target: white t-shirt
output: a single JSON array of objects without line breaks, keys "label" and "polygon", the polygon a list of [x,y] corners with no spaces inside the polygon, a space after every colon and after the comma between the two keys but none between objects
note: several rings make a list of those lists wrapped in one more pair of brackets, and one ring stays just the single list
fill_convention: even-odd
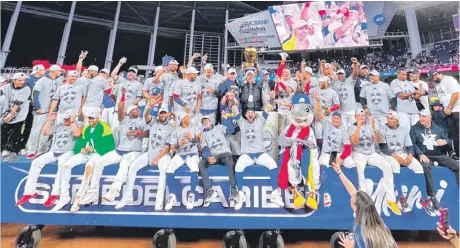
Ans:
[{"label": "white t-shirt", "polygon": [[[456,79],[451,76],[447,76],[445,75],[441,81],[441,82],[437,87],[438,96],[440,99],[441,104],[446,108],[448,107],[453,93],[459,93],[460,91],[460,86]],[[453,107],[452,112],[460,112],[460,102],[458,99],[457,101]]]},{"label": "white t-shirt", "polygon": [[[423,81],[419,80],[419,82],[417,83],[412,82],[412,85],[417,89],[422,89],[428,92],[429,88],[427,83]],[[429,109],[429,101],[428,96],[421,96],[419,100],[420,100],[425,109]]]}]

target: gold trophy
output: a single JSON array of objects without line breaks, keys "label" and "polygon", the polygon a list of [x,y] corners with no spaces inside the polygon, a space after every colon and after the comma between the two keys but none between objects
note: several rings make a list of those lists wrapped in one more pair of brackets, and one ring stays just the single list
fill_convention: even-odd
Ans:
[{"label": "gold trophy", "polygon": [[247,62],[243,62],[243,66],[244,70],[245,73],[250,70],[254,71],[257,75],[258,71],[258,70],[256,66],[257,55],[257,51],[255,47],[246,47],[245,50],[244,54],[245,60]]}]

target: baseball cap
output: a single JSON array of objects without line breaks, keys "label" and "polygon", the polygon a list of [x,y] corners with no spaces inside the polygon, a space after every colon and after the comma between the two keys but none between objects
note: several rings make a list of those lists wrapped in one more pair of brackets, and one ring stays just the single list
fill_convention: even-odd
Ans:
[{"label": "baseball cap", "polygon": [[101,73],[110,74],[110,73],[109,69],[105,68],[101,69],[99,72]]},{"label": "baseball cap", "polygon": [[204,70],[211,69],[213,69],[213,65],[208,63],[208,65],[207,63],[204,67]]},{"label": "baseball cap", "polygon": [[138,108],[138,106],[136,105],[130,105],[129,107],[128,105],[127,112],[128,114],[133,110]]},{"label": "baseball cap", "polygon": [[437,69],[430,69],[428,73],[427,72],[428,79],[432,79],[434,76],[435,75],[438,73],[439,73]]},{"label": "baseball cap", "polygon": [[307,67],[306,66],[305,71],[311,74],[313,74],[313,71],[311,67]]},{"label": "baseball cap", "polygon": [[99,68],[97,66],[93,65],[90,66],[86,69],[89,71],[94,71],[98,72],[99,70]]},{"label": "baseball cap", "polygon": [[246,78],[249,74],[251,74],[255,75],[255,72],[251,70],[248,70],[245,75]]},{"label": "baseball cap", "polygon": [[329,83],[330,81],[330,79],[328,77],[324,76],[320,77],[319,77],[316,79],[320,82],[325,82]]},{"label": "baseball cap", "polygon": [[73,110],[69,110],[65,111],[65,112],[63,116],[64,119],[68,119],[71,118],[72,113],[73,115]]},{"label": "baseball cap", "polygon": [[28,78],[25,73],[15,73],[13,76],[13,80],[21,79],[25,79]]},{"label": "baseball cap", "polygon": [[388,114],[388,116],[392,115],[391,116],[399,121],[400,119],[400,118],[399,114],[395,111],[390,110]]},{"label": "baseball cap", "polygon": [[198,74],[198,72],[195,67],[190,67],[186,69],[186,73],[189,73]]},{"label": "baseball cap", "polygon": [[234,68],[230,68],[228,71],[228,74],[235,73],[236,73],[236,70]]},{"label": "baseball cap", "polygon": [[169,65],[174,64],[178,65],[179,63],[175,60],[171,60],[169,63]]},{"label": "baseball cap", "polygon": [[439,100],[435,100],[434,102],[433,100],[433,106],[442,106],[442,104]]},{"label": "baseball cap", "polygon": [[366,65],[362,65],[361,64],[360,69],[368,69],[370,68]]},{"label": "baseball cap", "polygon": [[99,117],[99,111],[93,110],[91,110],[88,114],[88,118],[92,118],[93,119]]},{"label": "baseball cap", "polygon": [[292,99],[292,103],[293,105],[300,104],[311,104],[310,99],[307,95],[303,94],[296,94],[298,95],[294,95]]},{"label": "baseball cap", "polygon": [[40,70],[45,70],[45,67],[43,65],[39,64],[39,65],[34,66],[32,70],[32,73],[30,74],[35,74]]},{"label": "baseball cap", "polygon": [[423,116],[431,116],[431,114],[430,110],[424,109],[420,111],[419,114]]},{"label": "baseball cap", "polygon": [[419,70],[415,68],[415,69],[410,70],[409,73],[412,74],[418,74],[421,72]]},{"label": "baseball cap", "polygon": [[68,72],[67,76],[78,76],[78,72],[74,70],[72,70]]},{"label": "baseball cap", "polygon": [[130,72],[131,71],[135,73],[136,75],[138,71],[136,68],[132,67],[130,67],[127,72]]},{"label": "baseball cap", "polygon": [[355,110],[355,114],[363,114],[366,112],[361,108],[356,108]]},{"label": "baseball cap", "polygon": [[269,74],[269,72],[268,71],[264,69],[265,70],[262,70],[263,75]]},{"label": "baseball cap", "polygon": [[186,112],[182,111],[178,113],[177,114],[177,120],[180,124],[181,122],[187,114]]},{"label": "baseball cap", "polygon": [[161,93],[162,92],[161,88],[157,88],[159,87],[155,88],[151,91],[151,95],[157,95]]},{"label": "baseball cap", "polygon": [[154,74],[155,74],[163,68],[161,66],[157,66],[156,68],[155,66]]},{"label": "baseball cap", "polygon": [[345,71],[343,69],[339,69],[338,71],[337,69],[337,74],[345,74]]},{"label": "baseball cap", "polygon": [[294,22],[292,29],[293,30],[307,25],[309,24],[305,21],[301,19],[299,20]]},{"label": "baseball cap", "polygon": [[201,122],[206,119],[212,119],[208,116],[202,116],[201,118]]},{"label": "baseball cap", "polygon": [[62,70],[60,66],[58,65],[52,65],[49,69],[49,71],[58,71]]},{"label": "baseball cap", "polygon": [[246,112],[255,112],[255,108],[251,107],[249,107]]},{"label": "baseball cap", "polygon": [[325,63],[325,68],[330,68],[331,66],[331,64],[329,63]]},{"label": "baseball cap", "polygon": [[375,70],[371,70],[369,73],[369,75],[376,76],[380,76],[379,72]]},{"label": "baseball cap", "polygon": [[333,118],[335,116],[342,118],[340,117],[342,117],[341,114],[336,111],[332,113]]},{"label": "baseball cap", "polygon": [[167,107],[166,106],[162,106],[159,110],[158,114],[159,113],[164,112],[169,112]]}]

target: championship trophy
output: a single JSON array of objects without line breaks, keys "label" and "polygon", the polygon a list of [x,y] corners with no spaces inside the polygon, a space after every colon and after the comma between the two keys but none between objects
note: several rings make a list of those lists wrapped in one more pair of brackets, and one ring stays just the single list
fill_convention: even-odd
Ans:
[{"label": "championship trophy", "polygon": [[255,72],[257,76],[258,70],[256,65],[257,55],[257,51],[255,47],[246,47],[245,50],[244,54],[245,60],[247,62],[243,62],[244,73],[245,73],[250,70]]}]

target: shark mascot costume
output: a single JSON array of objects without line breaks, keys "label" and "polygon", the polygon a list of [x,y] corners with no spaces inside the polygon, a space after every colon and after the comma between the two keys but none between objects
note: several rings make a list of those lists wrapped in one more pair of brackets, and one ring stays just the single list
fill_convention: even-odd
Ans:
[{"label": "shark mascot costume", "polygon": [[310,126],[314,119],[314,113],[308,96],[304,94],[298,94],[293,97],[292,102],[292,108],[290,112],[292,123],[284,129],[279,138],[279,144],[281,147],[279,163],[280,163],[280,169],[278,177],[278,186],[282,189],[290,188],[294,196],[294,205],[297,209],[305,206],[314,210],[318,209],[319,194],[318,192],[320,185],[320,168],[318,160],[318,150],[313,130]]}]

